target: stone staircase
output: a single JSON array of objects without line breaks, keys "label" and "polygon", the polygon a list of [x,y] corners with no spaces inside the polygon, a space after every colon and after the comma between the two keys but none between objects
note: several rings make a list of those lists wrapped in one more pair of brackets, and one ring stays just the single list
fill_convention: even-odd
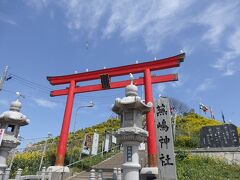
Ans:
[{"label": "stone staircase", "polygon": [[[67,180],[89,180],[90,172],[83,171],[83,172],[78,173],[66,179]],[[112,180],[112,172],[103,172],[103,174],[104,180]]]},{"label": "stone staircase", "polygon": [[[120,168],[122,167],[123,159],[123,152],[121,152],[103,161],[96,165],[92,166],[93,169],[98,170],[100,169],[106,172],[108,171],[111,172],[113,171],[113,168]],[[145,167],[146,165],[147,159],[147,155],[145,151],[138,151],[139,155],[139,160],[142,167]]]},{"label": "stone staircase", "polygon": [[[123,160],[123,152],[119,152],[119,153],[103,161],[96,165],[92,166],[92,169],[95,169],[97,173],[99,171],[97,170],[102,170],[104,179],[105,180],[110,179],[108,180],[112,179],[113,169],[116,168],[121,168]],[[90,172],[82,171],[84,172],[82,172],[75,174],[66,180],[88,180],[90,175]],[[139,158],[141,166],[144,167],[146,166],[147,159],[147,155],[145,151],[139,151]]]}]

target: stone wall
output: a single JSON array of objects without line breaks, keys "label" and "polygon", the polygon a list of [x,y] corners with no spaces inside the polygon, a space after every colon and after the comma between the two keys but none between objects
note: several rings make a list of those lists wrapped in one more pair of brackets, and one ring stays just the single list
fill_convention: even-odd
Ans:
[{"label": "stone wall", "polygon": [[191,154],[193,155],[197,155],[211,157],[220,159],[224,160],[230,164],[236,164],[240,165],[240,147],[227,147],[223,148],[200,148],[192,150],[191,149]]}]

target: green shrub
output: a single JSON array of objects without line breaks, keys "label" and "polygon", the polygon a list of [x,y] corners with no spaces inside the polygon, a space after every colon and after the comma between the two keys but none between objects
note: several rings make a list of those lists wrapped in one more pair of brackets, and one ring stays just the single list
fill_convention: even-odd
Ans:
[{"label": "green shrub", "polygon": [[176,157],[177,165],[177,170],[178,180],[219,180],[224,179],[235,180],[239,179],[240,166],[234,165],[230,165],[228,164],[224,161],[206,157],[198,156],[194,156],[188,155],[187,157],[181,158]]}]

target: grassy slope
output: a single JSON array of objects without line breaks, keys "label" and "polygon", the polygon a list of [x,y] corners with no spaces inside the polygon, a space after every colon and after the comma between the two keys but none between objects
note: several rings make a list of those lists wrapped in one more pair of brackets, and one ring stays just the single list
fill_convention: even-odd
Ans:
[{"label": "grassy slope", "polygon": [[184,158],[177,158],[177,170],[178,180],[228,180],[235,180],[240,179],[240,166],[230,165],[229,165],[225,162],[215,159],[205,157],[195,156],[191,156],[189,155]]}]

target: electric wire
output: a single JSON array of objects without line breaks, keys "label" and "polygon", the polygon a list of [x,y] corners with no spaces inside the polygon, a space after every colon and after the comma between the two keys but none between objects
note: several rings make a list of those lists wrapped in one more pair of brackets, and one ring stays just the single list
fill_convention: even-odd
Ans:
[{"label": "electric wire", "polygon": [[[52,89],[47,87],[34,82],[21,77],[18,75],[14,75],[16,74],[11,73],[13,79],[14,79],[23,85],[24,85],[30,88],[37,90],[42,93],[49,95],[50,94],[49,92],[54,90]],[[101,97],[95,97],[96,100],[103,100],[107,97],[109,97],[109,95],[101,95]],[[81,98],[84,99],[88,99],[93,97],[90,95],[82,95]]]},{"label": "electric wire", "polygon": [[45,86],[32,81],[28,80],[17,75],[12,73],[10,73],[10,76],[21,81],[25,81],[24,82],[32,85],[44,90],[50,91],[54,90],[50,88]]}]

